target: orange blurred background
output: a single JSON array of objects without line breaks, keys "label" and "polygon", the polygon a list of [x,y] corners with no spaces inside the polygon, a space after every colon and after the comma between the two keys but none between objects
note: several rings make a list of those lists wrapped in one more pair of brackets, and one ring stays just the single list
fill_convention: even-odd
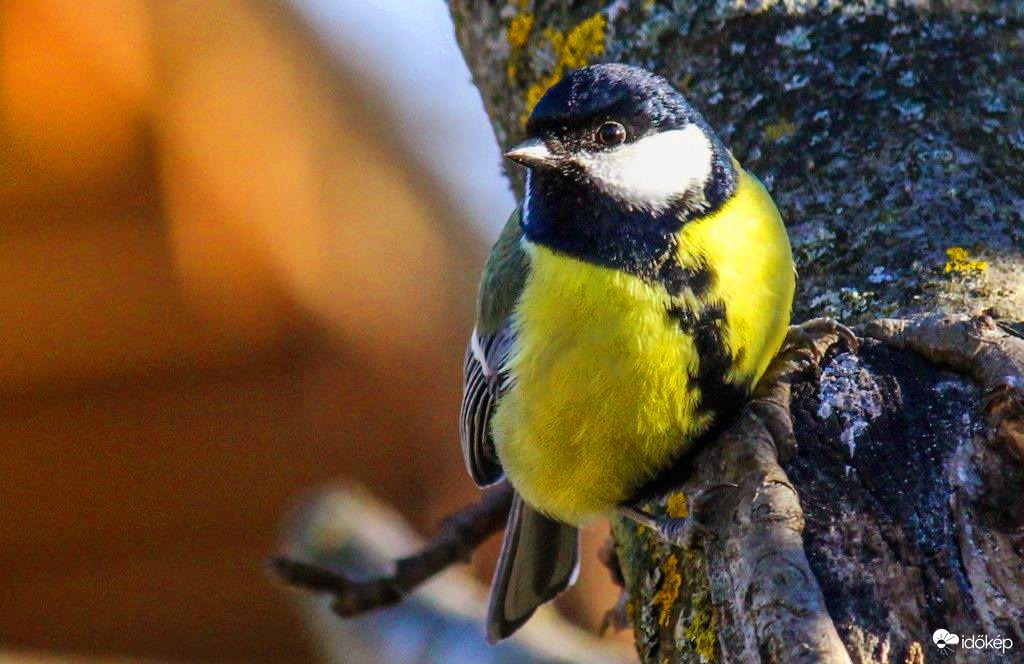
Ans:
[{"label": "orange blurred background", "polygon": [[[278,546],[282,524],[305,495],[340,478],[355,478],[429,534],[440,515],[478,495],[464,472],[455,437],[462,355],[487,238],[398,139],[371,81],[361,80],[326,50],[289,5],[271,1],[3,0],[0,4],[0,576],[0,650],[67,652],[175,660],[312,661],[312,650],[285,593],[267,578],[263,562]],[[565,606],[592,626],[616,596],[592,556],[604,533],[594,533],[588,544],[591,571]],[[496,542],[473,567],[486,580]]]}]

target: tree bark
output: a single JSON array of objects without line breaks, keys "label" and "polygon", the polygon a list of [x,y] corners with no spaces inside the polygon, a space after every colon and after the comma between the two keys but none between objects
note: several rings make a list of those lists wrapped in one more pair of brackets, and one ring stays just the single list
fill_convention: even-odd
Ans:
[{"label": "tree bark", "polygon": [[[559,2],[449,0],[456,34],[503,147],[521,138],[524,119],[541,93],[569,69],[595,61],[618,61],[641,65],[668,77],[705,115],[742,164],[764,180],[786,220],[797,257],[799,277],[794,320],[829,315],[850,324],[927,314],[988,313],[1010,321],[1024,319],[1024,1],[883,2],[696,0],[692,2]],[[953,649],[953,661],[1024,661],[1024,403],[1011,377],[1022,370],[1004,350],[1017,342],[986,317],[966,320],[933,318],[908,324],[891,320],[868,325],[858,354],[838,344],[823,352],[820,375],[791,385],[791,409],[798,451],[782,465],[764,430],[749,422],[738,442],[726,436],[695,459],[693,474],[649,508],[680,516],[703,494],[711,534],[691,549],[667,545],[624,523],[613,524],[637,647],[643,662],[797,662],[920,663],[940,653],[931,636],[937,631],[1013,639],[1012,651]],[[1003,354],[997,369],[979,369],[989,347]],[[521,192],[518,172],[508,175]]]}]

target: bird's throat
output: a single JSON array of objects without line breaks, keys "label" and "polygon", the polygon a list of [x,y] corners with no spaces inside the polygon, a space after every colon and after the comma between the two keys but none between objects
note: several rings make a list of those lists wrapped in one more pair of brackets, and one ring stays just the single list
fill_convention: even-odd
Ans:
[{"label": "bird's throat", "polygon": [[679,208],[674,206],[664,211],[654,211],[627,207],[595,188],[560,174],[530,175],[528,180],[522,225],[525,238],[530,242],[595,265],[617,269],[649,281],[658,281],[663,264],[674,255],[674,238],[686,221]]}]

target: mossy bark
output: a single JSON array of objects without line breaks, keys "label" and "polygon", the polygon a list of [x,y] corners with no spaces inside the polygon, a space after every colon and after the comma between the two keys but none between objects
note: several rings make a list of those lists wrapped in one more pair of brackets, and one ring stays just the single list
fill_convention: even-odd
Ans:
[{"label": "mossy bark", "polygon": [[[570,68],[597,61],[630,62],[653,70],[672,80],[705,115],[744,166],[763,179],[779,206],[795,247],[799,277],[795,320],[827,315],[851,324],[887,317],[988,310],[1008,320],[1024,319],[1024,1],[900,2],[589,1],[559,2],[449,0],[460,44],[503,147],[521,138],[523,120],[543,89]],[[1024,616],[1019,593],[1024,583],[1024,474],[1011,456],[986,457],[978,388],[903,351],[869,341],[860,356],[833,350],[819,379],[793,388],[793,410],[799,453],[783,467],[803,509],[795,522],[830,616],[853,662],[920,662],[938,653],[930,638],[935,630],[1014,638],[1017,657],[1024,651]],[[639,651],[645,663],[722,661],[722,639],[733,639],[719,579],[708,579],[707,553],[679,552],[619,523],[615,529]],[[773,661],[771,648],[728,661]],[[991,651],[970,653],[971,661],[1012,661]],[[508,173],[519,188],[519,172]]]}]

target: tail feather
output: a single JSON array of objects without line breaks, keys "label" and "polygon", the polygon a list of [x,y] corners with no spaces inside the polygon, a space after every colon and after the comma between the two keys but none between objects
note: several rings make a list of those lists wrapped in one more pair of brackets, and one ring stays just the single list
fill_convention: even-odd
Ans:
[{"label": "tail feather", "polygon": [[556,521],[531,508],[517,493],[514,498],[495,575],[492,584],[487,619],[487,638],[492,644],[509,636],[525,623],[539,606],[553,598],[575,581],[579,567],[579,535],[575,527]]}]

